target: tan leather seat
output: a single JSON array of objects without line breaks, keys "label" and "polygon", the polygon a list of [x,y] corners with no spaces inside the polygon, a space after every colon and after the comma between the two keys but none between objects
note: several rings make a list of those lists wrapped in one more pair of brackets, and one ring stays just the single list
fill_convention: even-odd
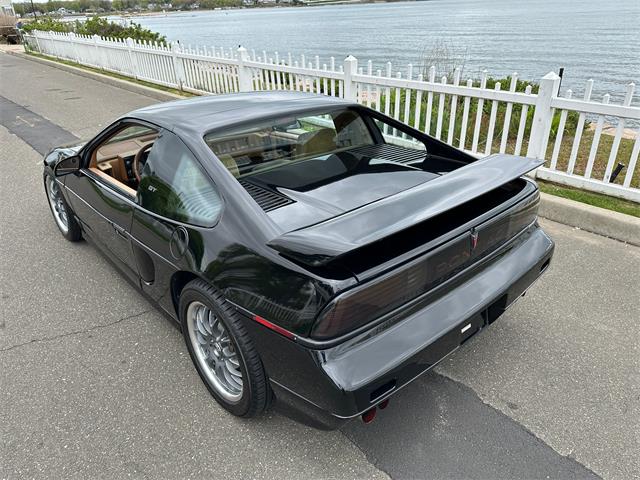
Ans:
[{"label": "tan leather seat", "polygon": [[114,178],[122,183],[128,182],[128,174],[126,168],[125,162],[123,158],[119,156],[110,162],[112,166],[112,174]]},{"label": "tan leather seat", "polygon": [[317,153],[331,152],[337,148],[335,141],[336,133],[333,129],[326,128],[313,132],[308,132],[300,136],[298,140],[300,144],[298,148],[299,154],[305,156]]}]

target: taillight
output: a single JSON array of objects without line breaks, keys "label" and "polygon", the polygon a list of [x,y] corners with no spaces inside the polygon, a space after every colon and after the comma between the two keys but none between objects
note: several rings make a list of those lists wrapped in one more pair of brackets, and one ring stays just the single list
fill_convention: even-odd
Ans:
[{"label": "taillight", "polygon": [[318,339],[324,339],[336,337],[353,330],[371,321],[390,310],[394,306],[399,304],[403,301],[398,298],[391,300],[404,290],[402,280],[398,278],[372,286],[366,289],[342,297],[333,303],[331,307],[321,314],[311,332],[311,336]]},{"label": "taillight", "polygon": [[446,281],[508,241],[533,223],[536,219],[539,196],[535,195],[505,215],[484,223],[474,229],[474,242],[470,231],[461,235],[454,240],[433,250],[428,254],[405,265],[398,271],[391,272],[377,279],[357,287],[339,296],[320,314],[311,332],[311,337],[321,340],[337,337],[354,330],[386,314]]},{"label": "taillight", "polygon": [[311,332],[312,338],[325,339],[340,336],[366,324],[375,319],[390,312],[422,294],[466,267],[470,258],[470,234],[466,233],[451,243],[434,250],[428,256],[417,259],[404,266],[400,271],[394,271],[338,297],[318,318]]}]

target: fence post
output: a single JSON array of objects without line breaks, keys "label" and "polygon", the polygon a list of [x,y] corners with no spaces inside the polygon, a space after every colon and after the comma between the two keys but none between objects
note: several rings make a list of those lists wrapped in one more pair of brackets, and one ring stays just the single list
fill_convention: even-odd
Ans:
[{"label": "fence post", "polygon": [[184,69],[181,61],[178,59],[177,54],[180,50],[180,46],[177,42],[173,42],[171,46],[172,57],[175,76],[178,88],[183,91],[183,86],[186,80]]},{"label": "fence post", "polygon": [[254,90],[253,85],[252,73],[251,69],[245,66],[245,62],[250,59],[248,51],[243,47],[239,47],[237,50],[239,63],[238,66],[238,86],[240,92],[250,92]]},{"label": "fence post", "polygon": [[37,51],[41,54],[43,53],[38,37],[39,31],[37,30],[33,32],[33,35],[35,39],[37,48]]},{"label": "fence post", "polygon": [[54,32],[53,31],[49,31],[49,37],[50,43],[52,46],[53,53],[56,58],[60,59],[59,51],[58,50],[58,46],[55,40]]},{"label": "fence post", "polygon": [[136,81],[139,77],[138,75],[139,69],[136,56],[134,50],[134,45],[135,45],[134,41],[130,36],[126,40],[127,48],[131,67],[133,71],[131,72]]},{"label": "fence post", "polygon": [[358,62],[356,58],[350,55],[343,61],[344,79],[343,96],[345,100],[356,101],[357,99],[357,87],[356,83],[352,79],[353,75],[357,74],[357,66]]},{"label": "fence post", "polygon": [[95,50],[95,58],[96,64],[100,69],[104,70],[104,66],[102,61],[102,57],[98,46],[98,41],[100,40],[100,36],[96,35],[95,33],[92,37]]},{"label": "fence post", "polygon": [[79,61],[79,57],[75,40],[76,39],[76,35],[74,32],[70,32],[68,35],[69,42],[71,43],[71,47],[74,55],[74,59],[76,63],[80,63]]},{"label": "fence post", "polygon": [[534,115],[529,140],[527,152],[526,156],[538,159],[544,159],[546,152],[545,152],[552,123],[553,115],[552,100],[557,97],[560,83],[560,77],[554,72],[550,72],[541,79],[538,94],[536,99]]}]

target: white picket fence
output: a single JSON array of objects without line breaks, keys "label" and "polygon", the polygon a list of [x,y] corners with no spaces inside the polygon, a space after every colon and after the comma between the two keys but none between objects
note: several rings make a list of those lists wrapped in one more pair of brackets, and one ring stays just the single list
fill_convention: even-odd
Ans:
[{"label": "white picket fence", "polygon": [[[34,32],[24,37],[27,47],[38,52],[141,80],[198,94],[215,94],[261,90],[293,90],[325,94],[355,101],[382,112],[477,156],[482,156],[498,151],[547,160],[535,173],[538,178],[640,202],[640,167],[637,163],[640,151],[640,108],[631,105],[635,86],[630,82],[622,105],[611,104],[607,94],[600,103],[591,99],[593,80],[587,83],[583,99],[574,99],[569,89],[562,98],[559,94],[560,78],[552,72],[541,78],[537,94],[528,85],[524,92],[516,91],[517,74],[513,74],[508,86],[496,82],[494,88],[487,88],[487,72],[483,72],[478,85],[470,79],[462,81],[459,69],[450,78],[443,76],[436,80],[435,67],[414,76],[412,65],[408,66],[404,78],[400,72],[393,75],[391,62],[384,71],[374,71],[369,61],[364,69],[352,55],[338,64],[331,58],[328,64],[321,64],[318,57],[267,55],[266,50],[259,53],[242,48],[185,47],[177,43],[167,46],[149,43],[49,32]],[[613,126],[615,130],[613,135],[602,133]],[[572,127],[568,128],[568,118],[573,118]]]}]

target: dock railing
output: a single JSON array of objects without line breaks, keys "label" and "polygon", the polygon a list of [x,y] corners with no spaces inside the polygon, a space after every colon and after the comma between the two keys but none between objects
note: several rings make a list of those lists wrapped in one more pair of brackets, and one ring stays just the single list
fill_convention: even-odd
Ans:
[{"label": "dock railing", "polygon": [[[560,79],[553,71],[541,78],[537,84],[525,85],[514,72],[503,84],[488,77],[485,70],[478,79],[462,79],[460,68],[437,78],[434,66],[418,73],[411,64],[402,72],[394,73],[390,61],[384,70],[373,70],[372,61],[360,67],[356,58],[349,56],[339,63],[332,57],[322,65],[318,56],[311,57],[273,54],[243,48],[193,47],[175,43],[168,45],[63,33],[34,31],[24,36],[26,49],[140,80],[197,94],[217,94],[263,90],[294,90],[345,98],[384,113],[476,156],[483,156],[498,152],[545,159],[545,164],[534,172],[537,178],[640,202],[640,107],[632,106],[635,84],[628,84],[622,104],[612,104],[607,93],[600,102],[592,99],[593,79],[587,82],[582,100],[574,98],[571,89],[560,95]],[[395,132],[384,132],[388,138]]]}]

